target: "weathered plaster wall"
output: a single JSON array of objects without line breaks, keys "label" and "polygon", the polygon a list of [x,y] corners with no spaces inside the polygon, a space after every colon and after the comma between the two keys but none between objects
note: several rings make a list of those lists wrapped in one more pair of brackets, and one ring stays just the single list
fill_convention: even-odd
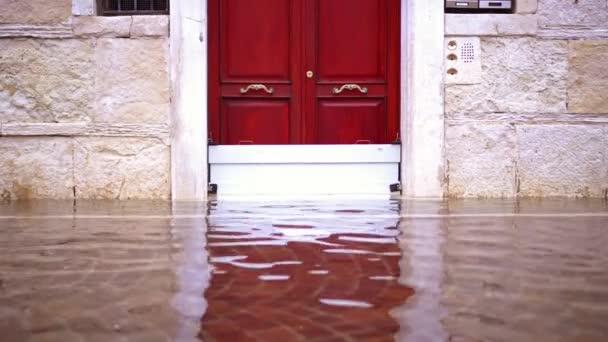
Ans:
[{"label": "weathered plaster wall", "polygon": [[170,101],[168,16],[108,17],[94,17],[94,2],[63,0],[52,1],[28,0],[0,0],[0,200],[32,198],[135,199],[145,198],[168,199],[170,195]]},{"label": "weathered plaster wall", "polygon": [[522,0],[515,15],[468,15],[446,14],[446,39],[471,36],[481,38],[481,81],[476,84],[446,84],[445,88],[447,195],[454,197],[529,197],[552,196],[603,197],[608,195],[608,1],[604,0]]}]

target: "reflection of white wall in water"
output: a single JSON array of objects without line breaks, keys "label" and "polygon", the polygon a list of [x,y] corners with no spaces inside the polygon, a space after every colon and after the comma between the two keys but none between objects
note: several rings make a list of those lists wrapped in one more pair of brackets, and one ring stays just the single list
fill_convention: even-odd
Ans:
[{"label": "reflection of white wall in water", "polygon": [[207,302],[203,294],[209,285],[211,268],[208,262],[208,254],[206,248],[206,241],[207,223],[205,218],[201,217],[194,218],[174,218],[171,222],[171,243],[179,246],[173,257],[176,267],[178,290],[170,303],[177,313],[177,326],[175,340],[183,341],[196,340],[201,328],[201,320],[207,308]]},{"label": "reflection of white wall in water", "polygon": [[[413,296],[409,298],[405,304],[391,312],[393,316],[399,323],[401,329],[396,337],[396,341],[448,341],[448,334],[442,323],[445,311],[441,303],[441,287],[443,280],[443,256],[441,250],[445,232],[444,228],[445,224],[442,219],[414,219],[406,218],[399,224],[400,234],[399,243],[402,250],[402,258],[400,262],[400,277],[399,282],[404,285],[413,288],[415,292]],[[429,208],[432,208],[433,204],[429,202]],[[436,211],[431,213],[436,215]]]}]

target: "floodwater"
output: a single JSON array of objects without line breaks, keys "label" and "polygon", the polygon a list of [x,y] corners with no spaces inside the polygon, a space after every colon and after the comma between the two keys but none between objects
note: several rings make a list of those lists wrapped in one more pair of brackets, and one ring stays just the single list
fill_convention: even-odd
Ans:
[{"label": "floodwater", "polygon": [[186,203],[150,202],[16,202],[0,204],[0,341],[476,341],[608,341],[608,204],[601,200],[478,201],[436,201],[372,200],[354,201],[282,202],[278,201]]}]

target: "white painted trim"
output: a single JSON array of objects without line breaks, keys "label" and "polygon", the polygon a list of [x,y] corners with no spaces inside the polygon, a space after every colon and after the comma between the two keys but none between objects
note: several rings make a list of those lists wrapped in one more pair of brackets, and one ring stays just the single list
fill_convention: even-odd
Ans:
[{"label": "white painted trim", "polygon": [[390,185],[399,182],[400,146],[392,145],[262,145],[236,146],[210,146],[209,151],[210,172],[211,182],[218,186],[218,199],[241,199],[245,196],[265,196],[297,197],[349,195],[358,197],[367,196],[379,196],[384,199],[391,197]]},{"label": "white painted trim", "polygon": [[398,182],[398,176],[399,166],[398,162],[373,163],[298,163],[290,162],[281,164],[273,163],[214,163],[210,165],[211,182],[218,185],[218,199],[239,199],[244,196],[281,196],[291,198],[297,198],[313,196],[323,196],[350,195],[358,197],[363,196],[384,196],[385,200],[391,196],[390,185]]},{"label": "white painted trim", "polygon": [[439,0],[402,0],[402,13],[401,32],[402,36],[401,67],[402,100],[401,127],[403,143],[402,161],[407,166],[402,168],[403,195],[407,197],[442,197],[444,192],[444,180],[445,176],[444,161],[444,59],[443,49],[444,43],[444,2]]},{"label": "white painted trim", "polygon": [[206,0],[183,0],[179,1],[171,1],[170,16],[171,73],[172,93],[172,141],[171,146],[172,200],[205,200],[207,193],[207,51],[206,34],[207,30],[206,17]]},{"label": "white painted trim", "polygon": [[[401,82],[402,86],[401,129],[403,139],[402,160],[407,166],[402,169],[402,181],[404,185],[404,195],[414,197],[442,197],[444,189],[444,151],[443,54],[444,26],[443,0],[402,0]],[[206,0],[171,1],[171,67],[173,91],[172,102],[172,199],[177,200],[204,200],[206,196],[207,170],[207,112],[206,108],[207,76],[206,39],[207,35]],[[205,38],[203,44],[198,40],[199,36]]]},{"label": "white painted trim", "polygon": [[308,163],[322,164],[333,163],[400,163],[400,146],[394,145],[253,145],[249,146],[229,145],[211,146],[209,150],[209,164],[235,164],[252,163],[265,164]]}]

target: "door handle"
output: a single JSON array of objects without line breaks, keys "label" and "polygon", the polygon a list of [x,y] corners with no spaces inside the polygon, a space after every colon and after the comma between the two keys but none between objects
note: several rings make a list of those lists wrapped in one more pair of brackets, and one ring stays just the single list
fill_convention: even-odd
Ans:
[{"label": "door handle", "polygon": [[334,88],[333,91],[334,94],[339,94],[343,92],[345,90],[349,90],[354,91],[352,90],[357,90],[364,94],[368,92],[368,88],[359,86],[360,85],[354,84],[345,84],[338,88]]},{"label": "door handle", "polygon": [[245,94],[251,90],[264,90],[266,93],[271,94],[275,91],[274,90],[273,88],[269,88],[262,84],[251,84],[244,88],[241,88],[240,91],[241,94]]}]

